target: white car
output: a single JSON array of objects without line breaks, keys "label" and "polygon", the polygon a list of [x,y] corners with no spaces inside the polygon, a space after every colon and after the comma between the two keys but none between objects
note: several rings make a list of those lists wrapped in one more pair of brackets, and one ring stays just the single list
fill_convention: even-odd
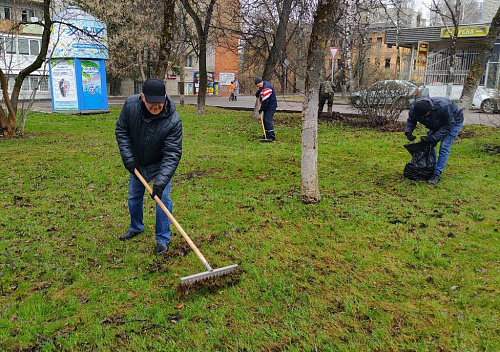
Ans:
[{"label": "white car", "polygon": [[[494,113],[500,111],[500,93],[497,89],[491,88],[486,88],[483,86],[478,86],[475,93],[472,103],[472,109],[479,109],[486,113]],[[430,97],[446,97],[447,85],[443,84],[434,84],[432,85],[427,85],[428,91]],[[457,103],[461,95],[463,89],[463,85],[453,85],[450,100],[451,100]]]},{"label": "white car", "polygon": [[351,104],[355,107],[376,106],[391,105],[397,102],[401,102],[405,107],[409,107],[416,98],[429,96],[425,87],[421,87],[407,80],[382,80],[374,83],[363,90],[357,91],[351,94],[350,99]]}]

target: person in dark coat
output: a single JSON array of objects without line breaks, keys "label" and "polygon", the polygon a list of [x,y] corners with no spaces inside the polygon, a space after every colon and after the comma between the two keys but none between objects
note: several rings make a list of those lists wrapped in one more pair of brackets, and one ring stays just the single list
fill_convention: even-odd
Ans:
[{"label": "person in dark coat", "polygon": [[323,110],[325,103],[326,101],[327,103],[328,111],[328,115],[332,113],[334,94],[333,84],[329,81],[328,80],[320,83],[319,98],[319,103],[318,116]]},{"label": "person in dark coat", "polygon": [[261,142],[272,142],[276,140],[276,138],[273,123],[273,118],[277,108],[277,101],[275,91],[273,87],[270,83],[259,78],[255,78],[254,82],[258,90],[256,93],[256,97],[260,99],[260,105],[259,114],[264,113],[264,123],[265,135],[261,138]]},{"label": "person in dark coat", "polygon": [[435,148],[438,142],[440,142],[439,156],[437,159],[434,173],[428,181],[431,184],[436,184],[440,182],[440,177],[447,163],[451,147],[454,141],[463,125],[464,117],[461,109],[449,99],[442,97],[434,97],[432,98],[422,98],[417,100],[410,106],[409,115],[405,130],[405,134],[409,141],[413,141],[416,137],[412,134],[418,122],[422,123],[429,130],[426,136],[421,137],[421,141],[431,144],[433,153],[435,157]]},{"label": "person in dark coat", "polygon": [[[144,231],[143,212],[143,202],[145,187],[134,174],[134,169],[138,170],[148,183],[154,179],[152,199],[155,195],[160,198],[170,212],[172,212],[173,203],[170,197],[171,180],[176,170],[182,155],[182,123],[172,100],[166,93],[163,81],[156,79],[147,79],[144,84],[142,93],[128,97],[125,102],[116,124],[115,134],[123,163],[125,167],[131,174],[129,179],[128,204],[130,219],[129,230],[119,238],[123,241],[131,239]],[[170,220],[157,204],[155,231],[157,246],[154,252],[158,255],[167,251],[170,243]]]}]

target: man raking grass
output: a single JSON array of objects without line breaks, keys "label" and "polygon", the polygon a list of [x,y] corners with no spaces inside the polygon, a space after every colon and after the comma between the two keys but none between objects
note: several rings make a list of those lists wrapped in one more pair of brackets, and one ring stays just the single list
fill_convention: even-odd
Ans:
[{"label": "man raking grass", "polygon": [[[163,254],[168,250],[170,242],[170,223],[174,224],[191,248],[195,252],[208,271],[182,278],[181,285],[211,279],[234,271],[239,265],[233,265],[213,270],[204,257],[172,215],[172,208],[173,204],[170,198],[170,183],[179,163],[182,152],[182,126],[180,118],[171,99],[166,95],[164,82],[157,79],[148,79],[144,84],[142,93],[128,98],[125,103],[117,122],[115,132],[123,163],[130,173],[128,202],[130,215],[130,226],[128,231],[119,238],[123,241],[131,239],[144,231],[143,212],[143,201],[145,188],[157,203],[155,232],[157,241],[156,255]],[[154,186],[150,187],[147,180],[154,180]],[[146,181],[141,172],[148,176]]]}]

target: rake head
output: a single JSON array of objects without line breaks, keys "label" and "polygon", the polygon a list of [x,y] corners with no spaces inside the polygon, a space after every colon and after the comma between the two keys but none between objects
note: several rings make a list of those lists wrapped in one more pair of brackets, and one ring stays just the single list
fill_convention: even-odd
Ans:
[{"label": "rake head", "polygon": [[236,263],[232,265],[221,268],[215,269],[208,271],[184,277],[181,278],[181,284],[184,285],[190,284],[201,281],[214,279],[219,276],[226,275],[234,271],[239,267]]}]

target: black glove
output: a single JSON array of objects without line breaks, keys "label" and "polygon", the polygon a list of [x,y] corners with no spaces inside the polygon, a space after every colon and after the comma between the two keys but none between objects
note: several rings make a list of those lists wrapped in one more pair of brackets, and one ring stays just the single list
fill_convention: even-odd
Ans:
[{"label": "black glove", "polygon": [[424,136],[420,137],[421,142],[428,143],[432,143],[433,141],[432,137],[428,136]]},{"label": "black glove", "polygon": [[134,168],[135,170],[138,166],[137,162],[134,161],[132,162],[127,163],[124,165],[127,170],[132,174],[134,174]]},{"label": "black glove", "polygon": [[259,90],[255,93],[255,97],[258,98],[259,98],[261,91],[262,90]]},{"label": "black glove", "polygon": [[154,184],[153,187],[153,191],[151,195],[152,200],[153,199],[157,196],[161,199],[165,186],[161,186]]},{"label": "black glove", "polygon": [[405,134],[408,140],[410,141],[414,141],[416,138],[412,133],[408,132],[405,133]]},{"label": "black glove", "polygon": [[263,111],[264,110],[259,110],[259,114],[261,114]]}]

